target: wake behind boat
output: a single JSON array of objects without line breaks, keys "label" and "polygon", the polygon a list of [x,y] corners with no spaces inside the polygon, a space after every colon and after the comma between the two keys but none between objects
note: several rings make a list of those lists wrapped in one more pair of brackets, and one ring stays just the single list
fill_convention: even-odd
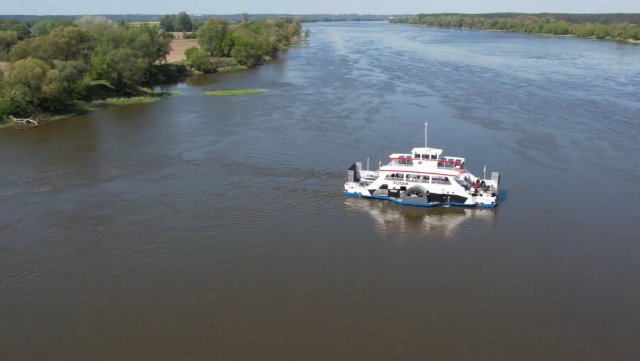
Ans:
[{"label": "wake behind boat", "polygon": [[487,179],[485,175],[486,167],[482,178],[476,176],[465,169],[465,159],[460,157],[442,156],[443,150],[427,147],[427,124],[425,124],[425,147],[413,148],[410,153],[396,153],[389,156],[390,162],[385,165],[380,164],[377,171],[362,170],[362,162],[355,162],[348,170],[348,179],[344,186],[344,195],[351,196],[387,200],[400,204],[418,206],[438,206],[442,205],[480,207],[492,208],[498,206],[498,191],[500,176],[498,172],[491,172],[491,178]]}]

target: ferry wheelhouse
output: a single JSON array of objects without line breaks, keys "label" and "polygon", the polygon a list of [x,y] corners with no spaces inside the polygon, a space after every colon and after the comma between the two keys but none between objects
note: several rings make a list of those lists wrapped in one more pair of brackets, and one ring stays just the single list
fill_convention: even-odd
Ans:
[{"label": "ferry wheelhouse", "polygon": [[426,128],[425,131],[425,147],[413,148],[411,153],[399,153],[390,155],[388,164],[384,165],[380,164],[377,171],[363,170],[361,162],[357,162],[347,169],[348,180],[344,185],[344,195],[387,200],[400,204],[418,206],[440,206],[444,205],[459,206],[482,207],[492,208],[498,206],[498,192],[500,177],[499,172],[492,172],[490,178],[485,177],[486,165],[482,178],[476,176],[465,169],[465,159],[460,157],[442,156],[443,149],[426,147]]}]

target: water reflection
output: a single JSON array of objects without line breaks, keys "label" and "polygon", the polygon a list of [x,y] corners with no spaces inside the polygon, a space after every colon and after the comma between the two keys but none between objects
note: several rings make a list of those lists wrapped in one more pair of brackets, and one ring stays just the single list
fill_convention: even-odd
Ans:
[{"label": "water reflection", "polygon": [[401,233],[426,234],[440,236],[446,238],[452,238],[465,222],[471,219],[482,219],[490,221],[495,218],[497,210],[493,209],[483,209],[460,207],[435,207],[431,208],[404,206],[385,201],[373,201],[366,199],[348,197],[345,201],[346,208],[368,213],[373,218],[375,228],[383,235],[388,235]]},{"label": "water reflection", "polygon": [[220,79],[213,74],[196,74],[191,76],[186,79],[185,84],[189,87],[199,87],[217,83]]}]

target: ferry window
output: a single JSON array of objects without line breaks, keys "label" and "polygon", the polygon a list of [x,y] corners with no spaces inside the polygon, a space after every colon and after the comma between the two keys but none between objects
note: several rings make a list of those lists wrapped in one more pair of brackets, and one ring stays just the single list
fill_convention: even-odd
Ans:
[{"label": "ferry window", "polygon": [[434,155],[431,155],[431,159],[437,159],[437,157],[434,153]]},{"label": "ferry window", "polygon": [[429,156],[425,154],[423,154],[422,157],[422,159],[429,159]]},{"label": "ferry window", "polygon": [[419,154],[418,154],[414,154],[414,158],[418,158],[419,160],[420,156]]},{"label": "ferry window", "polygon": [[469,184],[465,181],[461,179],[456,179],[456,182],[460,185],[467,190],[470,190],[470,188]]},{"label": "ferry window", "polygon": [[448,178],[446,177],[433,177],[433,182],[437,184],[450,184],[450,182]]}]

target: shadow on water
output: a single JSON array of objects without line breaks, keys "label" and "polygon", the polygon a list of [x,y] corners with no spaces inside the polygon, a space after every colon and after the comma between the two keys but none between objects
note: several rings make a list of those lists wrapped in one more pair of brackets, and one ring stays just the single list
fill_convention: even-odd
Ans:
[{"label": "shadow on water", "polygon": [[214,75],[216,74],[196,74],[186,79],[185,84],[190,87],[200,87],[213,84],[219,82],[219,78]]},{"label": "shadow on water", "polygon": [[506,189],[501,188],[498,194],[499,204],[503,204],[503,203],[508,201],[508,190]]},{"label": "shadow on water", "polygon": [[434,207],[415,207],[396,204],[392,202],[349,197],[344,202],[346,210],[353,210],[367,214],[372,218],[375,229],[382,235],[396,235],[404,233],[433,237],[441,237],[445,239],[451,239],[460,230],[465,228],[464,223],[473,219],[487,221],[493,221],[497,213],[497,209],[484,209],[446,206]]}]

